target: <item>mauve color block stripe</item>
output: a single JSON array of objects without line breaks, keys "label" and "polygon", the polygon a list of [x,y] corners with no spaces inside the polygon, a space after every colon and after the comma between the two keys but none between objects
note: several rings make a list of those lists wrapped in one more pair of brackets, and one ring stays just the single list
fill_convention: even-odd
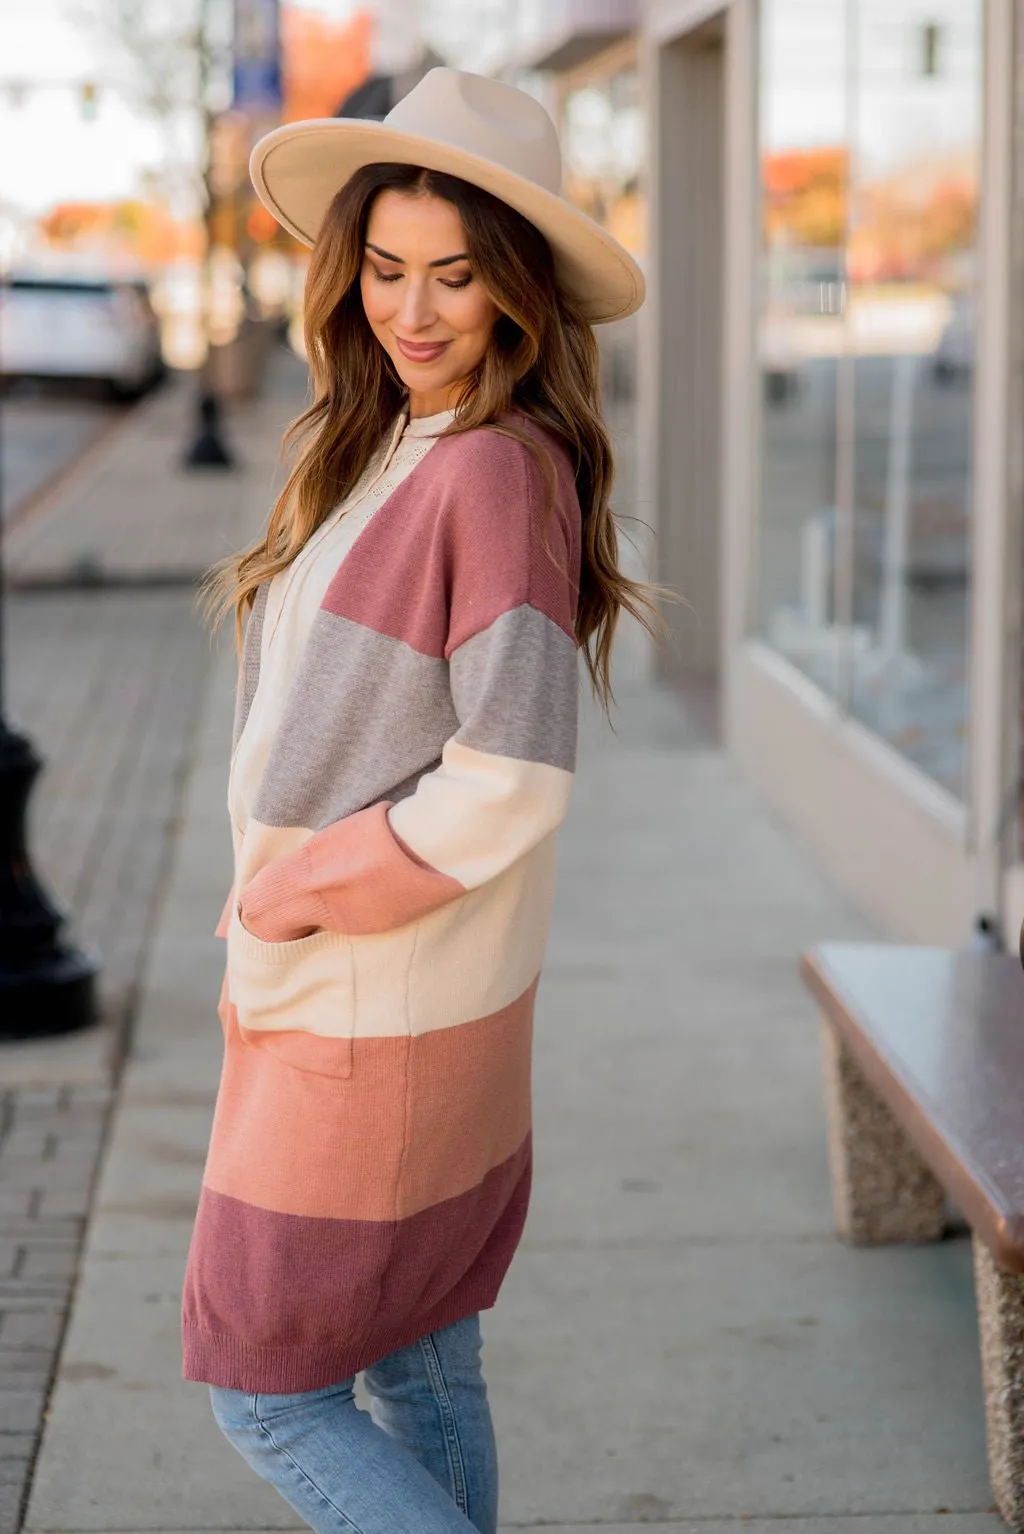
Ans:
[{"label": "mauve color block stripe", "polygon": [[201,1197],[184,1285],[185,1376],[232,1388],[270,1392],[295,1392],[317,1388],[344,1378],[403,1344],[438,1326],[436,1316],[460,1296],[456,1309],[476,1290],[481,1294],[477,1309],[492,1301],[520,1239],[527,1212],[531,1172],[531,1148],[529,1136],[513,1156],[471,1191],[399,1222],[335,1221],[272,1213],[205,1189]]},{"label": "mauve color block stripe", "polygon": [[572,635],[580,564],[580,512],[569,462],[560,448],[552,449],[558,469],[556,501],[544,526],[544,476],[525,446],[487,430],[438,441],[428,456],[379,510],[343,562],[324,599],[324,609],[402,641],[423,654],[449,657],[457,646],[492,623],[502,612],[528,602],[567,632]]},{"label": "mauve color block stripe", "polygon": [[208,1188],[266,1209],[317,1218],[381,1221],[409,1216],[474,1188],[521,1144],[530,1127],[532,1023],[537,980],[515,1002],[488,1017],[419,1035],[353,1039],[351,1075],[335,1078],[315,1072],[317,1059],[338,1045],[295,1031],[239,1035],[234,1006],[226,1014],[227,1049],[205,1177]]},{"label": "mauve color block stripe", "polygon": [[268,1348],[236,1336],[212,1335],[186,1322],[183,1327],[184,1378],[254,1393],[296,1393],[310,1391],[339,1383],[425,1337],[495,1304],[507,1264],[491,1266],[483,1257],[448,1296],[432,1310],[386,1327],[375,1327],[357,1348],[347,1347],[325,1349],[317,1342],[298,1348]]}]

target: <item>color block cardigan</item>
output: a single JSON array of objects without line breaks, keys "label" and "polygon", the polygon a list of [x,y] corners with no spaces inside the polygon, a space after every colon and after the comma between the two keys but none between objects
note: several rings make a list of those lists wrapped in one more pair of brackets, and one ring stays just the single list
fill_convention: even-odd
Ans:
[{"label": "color block cardigan", "polygon": [[[553,894],[555,830],[566,812],[575,760],[578,669],[573,629],[580,568],[580,512],[569,455],[547,433],[517,417],[554,459],[554,504],[545,517],[546,478],[525,445],[487,428],[439,440],[373,515],[338,568],[311,628],[244,824],[234,823],[236,893],[226,909],[227,965],[220,1009],[226,1049],[207,1165],[188,1262],[183,1303],[184,1376],[254,1392],[298,1392],[336,1383],[423,1335],[493,1304],[522,1232],[531,1184],[531,1021]],[[247,622],[235,724],[237,744],[258,684],[264,585]],[[286,939],[267,943],[252,933],[271,917]]]}]

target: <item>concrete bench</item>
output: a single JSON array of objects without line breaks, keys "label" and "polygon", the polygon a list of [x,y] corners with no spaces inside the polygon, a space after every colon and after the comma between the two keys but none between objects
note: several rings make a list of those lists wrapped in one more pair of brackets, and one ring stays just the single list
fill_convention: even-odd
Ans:
[{"label": "concrete bench", "polygon": [[824,944],[802,959],[802,976],[822,1007],[830,1166],[839,1235],[857,1245],[933,1241],[943,1234],[948,1193],[972,1228],[990,1478],[998,1510],[1016,1530],[1024,1531],[1024,980],[1017,958],[1001,954],[864,944]]}]

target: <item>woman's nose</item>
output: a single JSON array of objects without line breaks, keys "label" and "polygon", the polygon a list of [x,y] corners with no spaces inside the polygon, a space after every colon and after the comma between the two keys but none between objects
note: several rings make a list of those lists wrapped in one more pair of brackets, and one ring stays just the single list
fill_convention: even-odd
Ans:
[{"label": "woman's nose", "polygon": [[410,332],[427,328],[435,319],[428,283],[411,277],[404,286],[400,316],[403,327]]}]

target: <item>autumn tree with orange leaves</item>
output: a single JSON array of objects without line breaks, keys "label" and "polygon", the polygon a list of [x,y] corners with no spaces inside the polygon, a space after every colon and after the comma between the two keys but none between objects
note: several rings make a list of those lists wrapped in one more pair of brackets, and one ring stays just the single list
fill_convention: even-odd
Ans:
[{"label": "autumn tree with orange leaves", "polygon": [[846,221],[846,192],[848,180],[848,153],[843,147],[766,154],[762,160],[763,215],[765,242],[770,246],[782,241],[799,246],[835,248],[843,243]]}]

